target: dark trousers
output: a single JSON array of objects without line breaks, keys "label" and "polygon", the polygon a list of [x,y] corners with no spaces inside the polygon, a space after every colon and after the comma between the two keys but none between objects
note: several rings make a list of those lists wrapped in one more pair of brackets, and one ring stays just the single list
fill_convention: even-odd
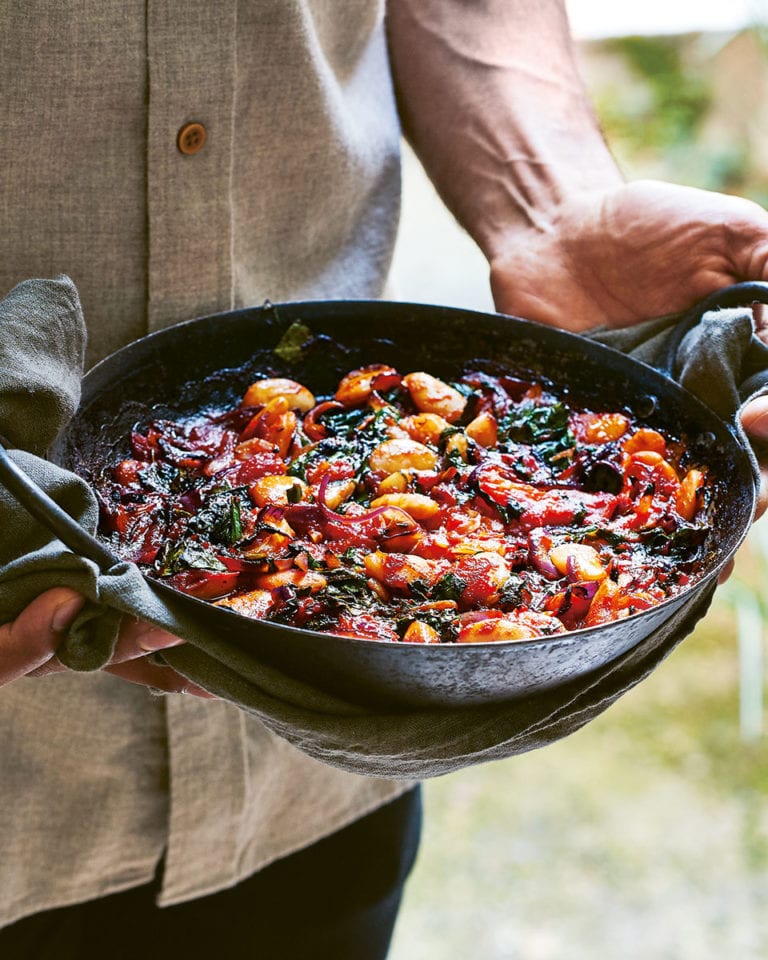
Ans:
[{"label": "dark trousers", "polygon": [[333,960],[382,960],[386,957],[405,881],[415,860],[421,828],[421,800],[418,788],[337,833],[275,863],[230,890],[171,907],[157,908],[153,902],[161,879],[143,887],[74,906],[45,911],[0,930],[0,959],[5,960],[177,960]]}]

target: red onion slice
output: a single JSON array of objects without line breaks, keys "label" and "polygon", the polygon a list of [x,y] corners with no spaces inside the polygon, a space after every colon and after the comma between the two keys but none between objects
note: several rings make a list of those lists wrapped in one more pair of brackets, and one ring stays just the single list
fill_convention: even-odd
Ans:
[{"label": "red onion slice", "polygon": [[386,513],[390,514],[397,513],[406,521],[411,529],[415,529],[418,525],[407,512],[398,507],[391,505],[384,505],[356,516],[350,516],[337,513],[326,505],[326,494],[330,477],[326,474],[320,482],[317,497],[317,502],[326,519],[349,525],[360,524],[371,520]]},{"label": "red onion slice", "polygon": [[535,529],[530,532],[528,539],[529,549],[529,559],[534,568],[552,581],[560,578],[560,574],[549,557],[549,549],[552,545],[551,538],[539,529]]}]

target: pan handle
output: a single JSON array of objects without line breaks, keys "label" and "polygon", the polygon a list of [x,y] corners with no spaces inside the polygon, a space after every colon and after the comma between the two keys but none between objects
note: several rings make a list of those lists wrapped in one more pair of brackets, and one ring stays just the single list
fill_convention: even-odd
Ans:
[{"label": "pan handle", "polygon": [[756,303],[768,304],[768,283],[761,281],[747,281],[728,286],[709,295],[684,313],[676,325],[668,343],[664,360],[658,368],[670,378],[674,379],[674,366],[679,347],[686,334],[699,323],[703,315],[710,310],[721,308],[743,307]]},{"label": "pan handle", "polygon": [[66,512],[13,461],[9,457],[3,442],[4,438],[0,437],[0,481],[6,488],[29,513],[74,552],[91,560],[104,572],[119,562],[115,556]]}]

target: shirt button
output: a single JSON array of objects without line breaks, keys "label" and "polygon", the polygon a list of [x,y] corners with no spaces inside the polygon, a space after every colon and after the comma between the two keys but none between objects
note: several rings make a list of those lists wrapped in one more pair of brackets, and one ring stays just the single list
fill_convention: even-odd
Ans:
[{"label": "shirt button", "polygon": [[207,135],[205,127],[201,123],[195,122],[184,124],[179,131],[177,138],[177,146],[180,152],[186,155],[193,155],[199,152],[205,144]]}]

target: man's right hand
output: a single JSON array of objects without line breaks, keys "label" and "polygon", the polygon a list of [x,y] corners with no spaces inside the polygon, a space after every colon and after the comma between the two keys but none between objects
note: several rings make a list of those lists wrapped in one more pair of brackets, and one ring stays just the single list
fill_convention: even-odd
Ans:
[{"label": "man's right hand", "polygon": [[[56,651],[66,632],[85,602],[83,597],[74,591],[62,587],[49,590],[30,603],[13,622],[0,626],[0,686],[23,676],[42,677],[68,669],[57,658]],[[143,622],[125,616],[112,658],[104,670],[129,681],[149,686],[170,693],[184,693],[215,700],[213,695],[194,684],[169,667],[160,666],[146,659],[146,655],[184,642],[170,633]]]}]

